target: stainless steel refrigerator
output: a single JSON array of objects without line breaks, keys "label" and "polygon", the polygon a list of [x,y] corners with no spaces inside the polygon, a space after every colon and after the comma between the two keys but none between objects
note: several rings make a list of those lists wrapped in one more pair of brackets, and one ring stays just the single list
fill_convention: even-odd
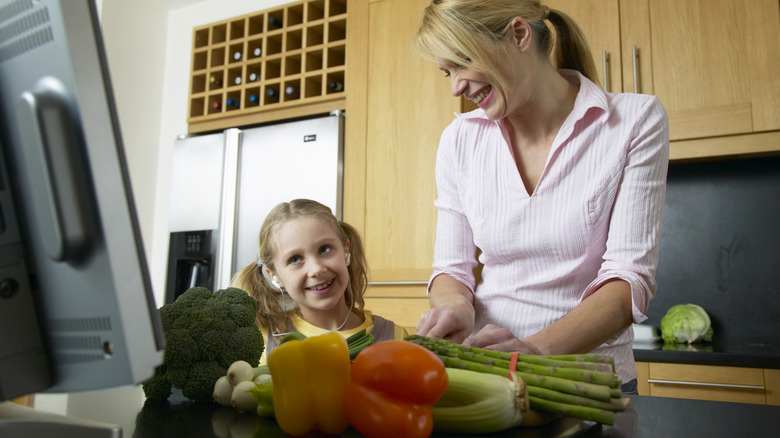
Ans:
[{"label": "stainless steel refrigerator", "polygon": [[259,229],[268,213],[276,204],[298,198],[314,199],[330,207],[338,218],[342,218],[343,144],[344,114],[338,110],[326,116],[245,129],[232,128],[218,133],[178,138],[174,146],[169,224],[170,240],[165,302],[171,302],[188,287],[203,286],[215,290],[228,286],[232,275],[257,258]]}]

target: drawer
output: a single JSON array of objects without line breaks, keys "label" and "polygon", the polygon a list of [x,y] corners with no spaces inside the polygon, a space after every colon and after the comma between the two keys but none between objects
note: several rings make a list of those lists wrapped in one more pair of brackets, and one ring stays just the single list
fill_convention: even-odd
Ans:
[{"label": "drawer", "polygon": [[647,363],[647,379],[649,395],[654,396],[722,401],[761,404],[767,404],[764,373],[764,369],[719,366],[661,363]]},{"label": "drawer", "polygon": [[366,296],[365,301],[365,308],[374,314],[393,321],[396,324],[403,327],[411,334],[416,333],[415,326],[421,315],[430,309],[428,297],[408,297],[404,298],[384,297],[374,297]]}]

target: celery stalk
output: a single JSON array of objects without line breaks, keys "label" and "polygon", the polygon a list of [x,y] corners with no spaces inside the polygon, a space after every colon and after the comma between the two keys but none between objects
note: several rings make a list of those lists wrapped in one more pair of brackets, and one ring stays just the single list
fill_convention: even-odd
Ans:
[{"label": "celery stalk", "polygon": [[447,368],[449,383],[446,391],[431,410],[435,431],[478,434],[499,432],[519,425],[525,412],[530,408],[525,383],[519,379],[511,380],[506,377],[461,369]]}]

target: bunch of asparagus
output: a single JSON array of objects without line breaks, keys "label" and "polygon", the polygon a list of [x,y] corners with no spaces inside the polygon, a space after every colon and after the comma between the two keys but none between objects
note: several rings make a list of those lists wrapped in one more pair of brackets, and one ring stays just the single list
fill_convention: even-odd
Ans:
[{"label": "bunch of asparagus", "polygon": [[[613,359],[608,356],[593,354],[549,355],[549,356],[518,354],[514,374],[526,383],[531,409],[612,425],[615,413],[626,409],[630,400],[622,396],[620,387],[621,383],[615,373]],[[496,351],[466,346],[445,340],[415,335],[410,335],[406,340],[422,346],[437,354],[447,367],[464,369],[507,376],[512,362],[512,353]]]}]

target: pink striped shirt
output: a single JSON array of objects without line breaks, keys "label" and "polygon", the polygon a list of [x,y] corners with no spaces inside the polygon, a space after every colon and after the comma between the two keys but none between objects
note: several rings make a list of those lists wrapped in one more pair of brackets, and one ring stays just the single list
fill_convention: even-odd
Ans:
[{"label": "pink striped shirt", "polygon": [[[479,247],[483,281],[475,290],[476,330],[489,323],[508,328],[521,340],[566,315],[581,301],[609,279],[619,278],[631,284],[633,321],[640,323],[656,290],[655,275],[664,202],[669,146],[667,114],[656,96],[607,93],[575,71],[559,71],[567,80],[580,86],[573,110],[563,123],[553,143],[542,175],[532,195],[528,194],[517,169],[501,122],[488,120],[481,109],[459,115],[443,132],[438,151],[436,168],[438,217],[433,277],[446,273],[475,291],[474,253]],[[627,381],[637,377],[631,345],[633,334],[627,327],[593,352],[614,356],[620,379]]]}]

